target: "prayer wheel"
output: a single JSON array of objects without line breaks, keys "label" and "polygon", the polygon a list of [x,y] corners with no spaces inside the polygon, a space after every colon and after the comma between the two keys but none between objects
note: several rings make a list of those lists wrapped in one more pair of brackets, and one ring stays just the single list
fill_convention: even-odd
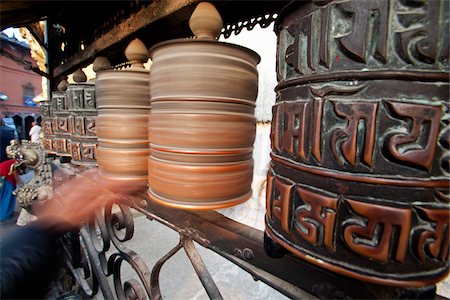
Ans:
[{"label": "prayer wheel", "polygon": [[[44,130],[45,144],[50,148],[52,152],[59,156],[69,157],[71,156],[70,145],[70,138],[73,126],[72,119],[68,110],[67,95],[66,91],[67,87],[67,81],[63,80],[58,86],[59,91],[52,92],[52,109],[53,107],[51,130],[52,134],[51,135],[47,124]],[[51,141],[51,146],[48,145],[47,140]]]},{"label": "prayer wheel", "polygon": [[45,101],[41,102],[42,123],[42,127],[43,137],[41,141],[43,148],[48,154],[56,154],[56,151],[52,147],[52,140],[54,140],[53,125],[54,112],[54,108],[52,99],[49,101]]},{"label": "prayer wheel", "polygon": [[98,104],[97,134],[98,140],[98,153],[97,158],[99,173],[103,177],[120,180],[126,180],[146,186],[147,182],[147,159],[149,152],[148,147],[148,114],[150,109],[149,82],[149,72],[143,68],[142,63],[148,61],[148,50],[141,41],[136,39],[130,44],[125,52],[126,56],[134,64],[131,68],[120,70],[105,70],[98,72],[96,82],[96,92]]},{"label": "prayer wheel", "polygon": [[70,112],[71,132],[70,140],[68,144],[73,164],[87,166],[96,166],[96,152],[97,148],[96,125],[97,112],[96,107],[95,86],[93,82],[87,82],[87,77],[80,68],[72,75],[75,83],[69,84],[66,90],[68,111]]},{"label": "prayer wheel", "polygon": [[189,24],[194,33],[199,32],[195,27],[198,20],[195,16],[203,13],[205,8],[216,27],[202,32],[213,33],[205,36],[200,34],[201,38],[172,40],[160,43],[150,49],[150,56],[153,62],[150,77],[151,111],[149,121],[150,154],[148,159],[149,187],[148,191],[150,199],[168,206],[185,209],[214,209],[227,207],[241,203],[250,198],[253,166],[252,153],[256,127],[256,120],[253,114],[257,92],[258,78],[256,67],[260,59],[256,53],[243,47],[226,43],[217,42],[214,37],[221,29],[221,17],[210,3],[201,3],[194,12]]},{"label": "prayer wheel", "polygon": [[294,2],[280,14],[276,28],[278,38],[277,75],[277,101],[273,109],[271,140],[272,160],[267,179],[267,206],[265,246],[268,254],[274,257],[281,255],[280,245],[304,260],[337,273],[373,283],[405,287],[419,287],[433,284],[446,277],[449,269],[449,143],[449,12],[444,1],[359,1],[313,1],[309,3]]}]

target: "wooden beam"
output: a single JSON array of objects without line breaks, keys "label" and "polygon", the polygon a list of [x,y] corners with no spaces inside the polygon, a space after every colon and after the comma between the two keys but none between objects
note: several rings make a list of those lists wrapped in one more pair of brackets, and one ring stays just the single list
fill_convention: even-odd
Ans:
[{"label": "wooden beam", "polygon": [[37,23],[32,23],[27,25],[26,27],[30,32],[31,34],[43,49],[48,53],[48,49],[47,45],[44,41],[44,33],[39,25],[39,22],[35,22]]},{"label": "wooden beam", "polygon": [[[180,0],[176,1],[158,0],[154,0],[152,4],[142,9],[134,15],[117,25],[113,29],[99,37],[96,41],[84,47],[86,49],[69,58],[65,64],[56,67],[53,72],[53,77],[57,77],[68,74],[74,71],[79,67],[84,66],[93,60],[96,54],[121,42],[131,35],[153,23],[195,3],[200,2],[200,0]],[[159,28],[160,30],[164,30],[164,28]]]},{"label": "wooden beam", "polygon": [[45,78],[50,79],[50,74],[46,73],[47,72],[42,71],[37,67],[32,66],[30,69],[32,71],[40,75],[40,76],[47,77]]},{"label": "wooden beam", "polygon": [[[47,6],[50,4],[45,1],[23,1],[19,0],[17,1],[0,1],[0,26],[1,30],[10,27],[21,27],[27,24],[38,21],[42,19],[46,16]],[[54,5],[53,3],[50,5]]]}]

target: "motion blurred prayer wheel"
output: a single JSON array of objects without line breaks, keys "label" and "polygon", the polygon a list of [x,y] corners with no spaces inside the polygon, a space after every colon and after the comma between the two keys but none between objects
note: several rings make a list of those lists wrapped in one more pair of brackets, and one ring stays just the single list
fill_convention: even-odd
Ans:
[{"label": "motion blurred prayer wheel", "polygon": [[148,115],[150,107],[149,84],[149,72],[141,65],[148,60],[148,50],[140,40],[134,39],[126,49],[125,54],[132,64],[131,68],[120,70],[108,70],[97,72],[96,89],[98,105],[97,135],[98,139],[98,166],[100,175],[106,178],[131,181],[146,186],[147,180],[147,158],[149,153],[148,146]]},{"label": "motion blurred prayer wheel", "polygon": [[150,113],[149,126],[150,154],[148,162],[149,172],[149,196],[152,200],[169,206],[186,209],[217,209],[242,203],[250,198],[253,166],[252,153],[256,127],[256,120],[253,114],[257,92],[258,78],[256,67],[260,59],[255,52],[240,46],[216,41],[215,37],[220,31],[222,24],[220,16],[212,4],[203,2],[195,10],[190,20],[190,29],[197,35],[197,39],[173,40],[161,43],[153,47],[149,52],[153,62],[150,74],[150,92],[152,109]]},{"label": "motion blurred prayer wheel", "polygon": [[276,28],[278,38],[277,75],[277,102],[274,107],[271,133],[272,161],[267,180],[266,249],[271,257],[281,255],[279,244],[306,261],[340,274],[375,283],[404,287],[418,287],[434,284],[449,273],[449,159],[450,155],[449,104],[449,62],[448,58],[449,12],[444,1],[358,1],[313,1],[309,3],[293,3],[280,15]]}]

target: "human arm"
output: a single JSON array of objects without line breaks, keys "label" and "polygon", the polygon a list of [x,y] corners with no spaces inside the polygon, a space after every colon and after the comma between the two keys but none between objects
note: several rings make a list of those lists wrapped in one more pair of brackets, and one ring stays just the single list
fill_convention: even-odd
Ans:
[{"label": "human arm", "polygon": [[57,271],[59,264],[57,258],[57,239],[65,232],[79,228],[80,224],[91,214],[96,210],[105,205],[114,202],[119,202],[122,197],[135,191],[137,187],[128,183],[104,180],[99,177],[94,169],[83,173],[54,191],[53,198],[41,207],[36,207],[36,212],[38,216],[38,220],[22,228],[10,233],[3,241],[0,248],[0,298],[4,299],[15,298],[36,298],[43,297],[46,290]]},{"label": "human arm", "polygon": [[57,272],[59,265],[57,246],[57,238],[63,233],[51,229],[51,224],[37,221],[25,227],[21,227],[7,235],[2,242],[0,249],[0,299],[7,299],[43,298],[48,290],[49,284]]}]

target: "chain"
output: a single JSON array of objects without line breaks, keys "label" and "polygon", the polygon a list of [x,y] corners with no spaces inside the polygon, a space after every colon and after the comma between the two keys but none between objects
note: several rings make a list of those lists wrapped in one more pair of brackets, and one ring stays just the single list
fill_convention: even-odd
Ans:
[{"label": "chain", "polygon": [[269,26],[273,22],[274,22],[279,15],[276,13],[268,13],[268,14],[256,16],[249,19],[232,24],[227,24],[223,27],[221,31],[221,35],[225,38],[230,37],[233,32],[237,35],[243,30],[241,29],[247,28],[247,30],[252,30],[258,23],[261,28],[265,28]]}]

